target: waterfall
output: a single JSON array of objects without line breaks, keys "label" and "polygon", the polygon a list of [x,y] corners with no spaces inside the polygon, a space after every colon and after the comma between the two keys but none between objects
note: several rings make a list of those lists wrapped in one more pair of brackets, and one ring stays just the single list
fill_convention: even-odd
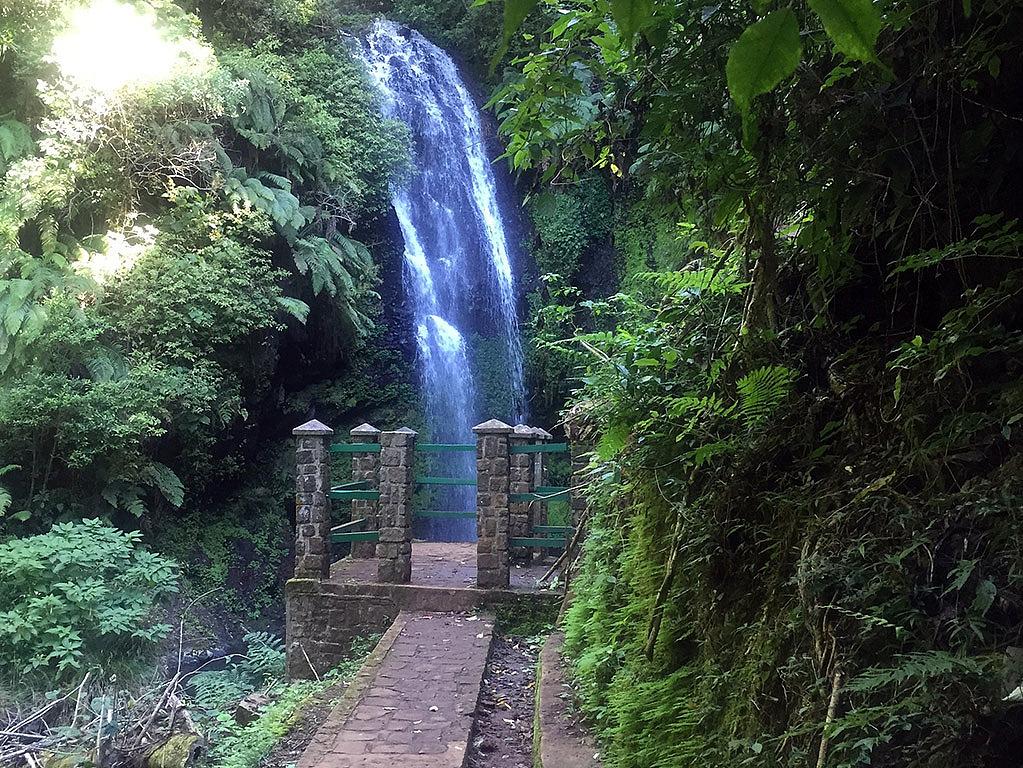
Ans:
[{"label": "waterfall", "polygon": [[[387,21],[375,22],[361,50],[371,78],[381,93],[383,114],[408,124],[413,140],[412,173],[391,191],[392,202],[404,240],[404,283],[413,307],[419,367],[430,437],[433,442],[472,442],[471,426],[492,416],[517,421],[524,417],[523,357],[517,319],[515,289],[507,232],[498,202],[496,182],[484,144],[478,111],[450,56],[416,32]],[[496,340],[503,366],[510,406],[505,413],[485,413],[474,371],[480,343],[493,344]],[[475,523],[467,519],[433,519],[417,525],[417,534],[427,538],[468,539],[475,537]],[[465,452],[438,454],[436,471],[448,476],[467,477],[475,475],[474,455]],[[447,512],[474,509],[474,491],[466,486],[434,495]]]}]

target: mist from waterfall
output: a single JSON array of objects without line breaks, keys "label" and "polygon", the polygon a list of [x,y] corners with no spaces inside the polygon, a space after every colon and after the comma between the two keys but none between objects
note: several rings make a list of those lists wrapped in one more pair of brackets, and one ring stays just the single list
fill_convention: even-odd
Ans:
[{"label": "mist from waterfall", "polygon": [[[412,173],[392,190],[392,202],[404,240],[404,284],[412,303],[421,382],[431,442],[472,443],[472,425],[492,416],[517,421],[524,417],[523,356],[517,318],[515,288],[507,231],[498,202],[496,181],[483,139],[478,110],[449,55],[416,32],[388,21],[375,22],[361,49],[371,77],[381,94],[384,115],[407,123],[413,140]],[[474,372],[473,337],[497,338],[501,345],[511,406],[510,413],[483,413]],[[433,539],[474,539],[476,523],[470,519],[431,519],[417,523],[417,535]],[[474,453],[439,453],[430,472],[455,477],[475,476]],[[435,501],[446,511],[469,511],[475,507],[472,487],[455,487],[435,493]]]}]

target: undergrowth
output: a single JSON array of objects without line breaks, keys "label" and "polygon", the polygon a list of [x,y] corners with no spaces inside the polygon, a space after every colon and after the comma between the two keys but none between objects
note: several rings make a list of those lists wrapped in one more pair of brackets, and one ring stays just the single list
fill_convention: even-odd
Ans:
[{"label": "undergrowth", "polygon": [[[199,713],[199,722],[207,735],[210,745],[207,762],[211,768],[254,768],[271,752],[275,744],[295,727],[314,698],[333,688],[345,684],[353,678],[376,641],[375,637],[360,638],[353,644],[349,658],[316,680],[284,682],[284,650],[280,639],[264,633],[251,633],[245,637],[249,650],[245,656],[230,663],[227,669],[196,674],[190,682],[191,702]],[[239,700],[255,692],[264,692],[271,700],[251,723],[240,725],[234,717],[233,709]]]},{"label": "undergrowth", "polygon": [[496,615],[496,630],[501,634],[528,638],[545,636],[553,630],[557,618],[558,606],[546,603],[535,603],[531,601],[523,600],[499,604]]}]

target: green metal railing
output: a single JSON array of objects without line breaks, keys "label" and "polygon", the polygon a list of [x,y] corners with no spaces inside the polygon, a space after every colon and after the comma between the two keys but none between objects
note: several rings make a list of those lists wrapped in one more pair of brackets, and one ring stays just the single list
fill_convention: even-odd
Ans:
[{"label": "green metal railing", "polygon": [[[568,537],[574,530],[568,526],[541,525],[532,527],[531,536],[511,538],[509,543],[514,547],[551,548],[564,548]],[[345,502],[356,500],[379,500],[380,492],[368,481],[354,481],[332,487],[329,493],[330,500]],[[365,523],[366,519],[359,519],[331,528],[331,541],[335,543],[347,543],[378,540],[380,532],[359,530]],[[509,502],[546,502],[567,500],[571,489],[561,486],[539,486],[530,493],[509,494]],[[417,484],[429,486],[477,486],[476,477],[450,477],[418,474],[414,479]],[[551,454],[568,453],[568,443],[539,443],[510,446],[511,454]],[[476,443],[418,443],[415,450],[426,453],[476,452]],[[329,446],[332,454],[380,453],[382,447],[377,443],[336,443]],[[477,511],[423,510],[413,512],[416,518],[475,519]]]},{"label": "green metal railing", "polygon": [[381,453],[381,446],[377,443],[335,443],[330,445],[330,452],[336,454],[373,453]]},{"label": "green metal railing", "polygon": [[[476,443],[417,443],[416,451],[432,454],[449,453],[474,453],[476,449]],[[428,475],[417,475],[414,480],[418,485],[435,486],[476,486],[477,482],[475,477],[451,477]],[[434,510],[413,510],[413,517],[419,519],[431,518],[436,519],[473,519],[477,516],[475,510],[469,511]]]},{"label": "green metal railing", "polygon": [[380,496],[380,492],[375,490],[332,490],[329,495],[331,500],[341,501],[364,500],[379,500]]},{"label": "green metal railing", "polygon": [[554,549],[564,549],[567,545],[567,539],[575,530],[570,526],[537,525],[532,528],[532,534],[548,534],[543,536],[517,537],[510,538],[510,546],[515,547],[543,548]]},{"label": "green metal railing", "polygon": [[366,522],[366,518],[362,518],[331,528],[331,543],[348,543],[370,541],[378,541],[379,537],[379,531],[363,531],[359,530]]},{"label": "green metal railing", "polygon": [[549,453],[567,453],[569,449],[568,443],[540,443],[536,444],[510,445],[510,454],[526,454]]}]

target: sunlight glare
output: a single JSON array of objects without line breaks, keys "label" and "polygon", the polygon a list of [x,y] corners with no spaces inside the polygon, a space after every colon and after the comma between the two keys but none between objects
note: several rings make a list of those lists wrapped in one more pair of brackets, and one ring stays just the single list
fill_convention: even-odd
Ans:
[{"label": "sunlight glare", "polygon": [[114,277],[131,269],[140,258],[154,247],[159,231],[155,226],[148,224],[131,226],[121,231],[108,231],[103,239],[102,251],[89,251],[83,248],[74,266],[77,271],[90,275],[97,283],[104,284]]},{"label": "sunlight glare", "polygon": [[112,94],[129,85],[144,85],[168,80],[184,67],[210,66],[212,51],[194,38],[167,39],[161,32],[154,11],[142,12],[137,7],[113,0],[93,0],[71,12],[69,29],[54,42],[53,55],[62,73],[81,87],[97,91],[106,95]]}]

